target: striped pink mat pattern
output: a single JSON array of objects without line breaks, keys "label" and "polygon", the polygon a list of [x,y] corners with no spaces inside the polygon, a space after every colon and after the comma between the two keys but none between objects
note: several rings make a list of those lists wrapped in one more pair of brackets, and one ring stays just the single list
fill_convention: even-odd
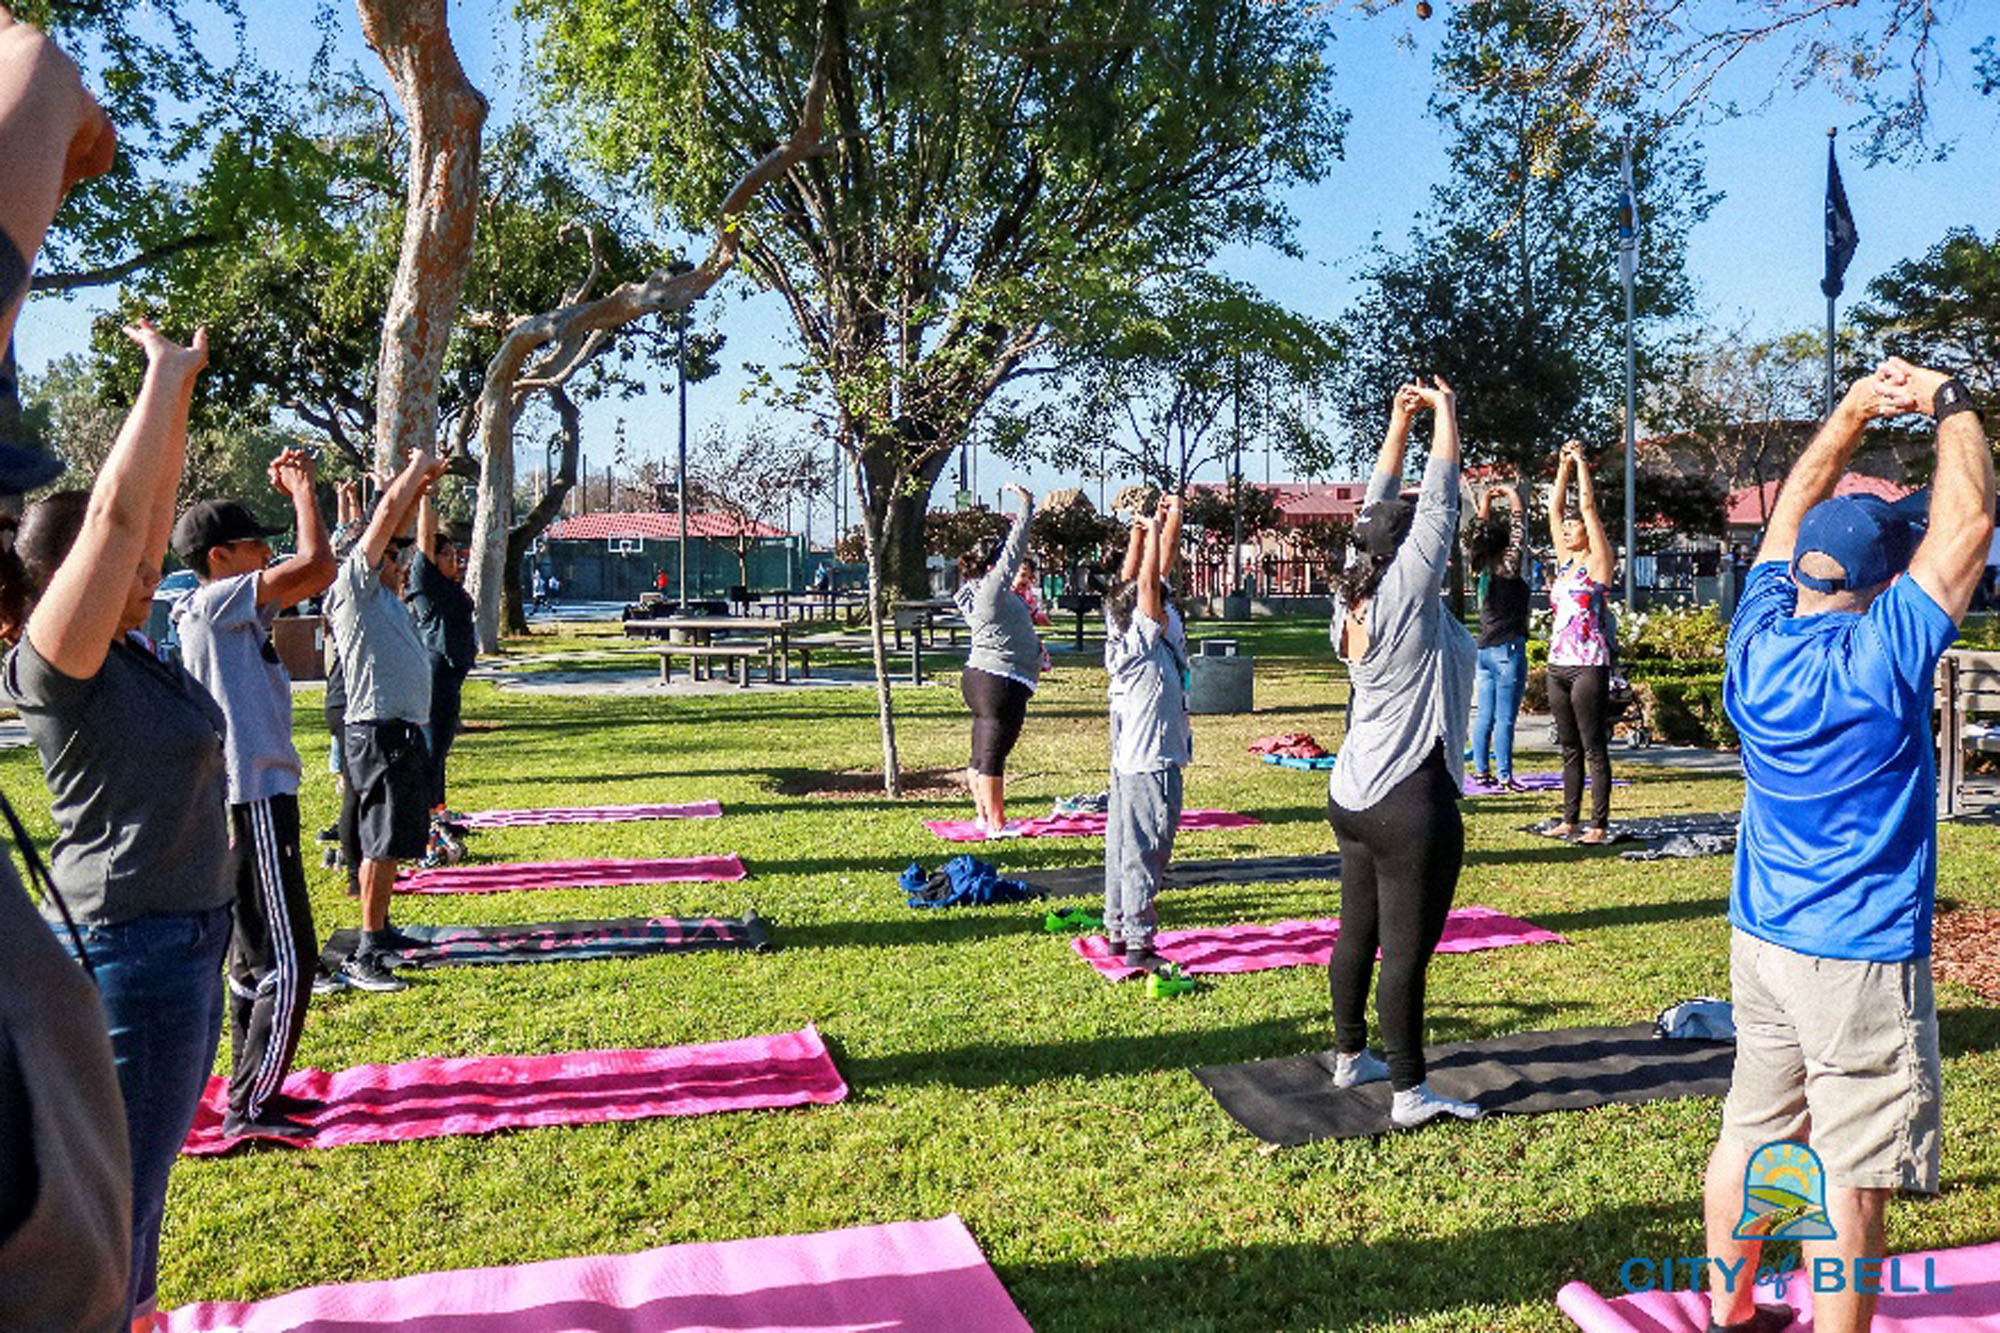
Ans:
[{"label": "striped pink mat pattern", "polygon": [[811,1234],[676,1245],[633,1254],[580,1257],[309,1288],[253,1303],[205,1303],[181,1307],[162,1317],[163,1333],[553,1333],[642,1333],[673,1329],[755,1330],[760,1333],[858,1333],[864,1330],[949,1330],[953,1333],[1031,1333],[1027,1324],[960,1218],[953,1214],[933,1221],[892,1223]]},{"label": "striped pink mat pattern", "polygon": [[[1880,1275],[1882,1293],[1871,1325],[1872,1333],[2000,1333],[2000,1241],[1974,1246],[1893,1256]],[[1556,1304],[1583,1333],[1704,1333],[1709,1310],[1705,1294],[1655,1291],[1606,1298],[1584,1282],[1570,1282],[1557,1293]],[[1814,1333],[1811,1282],[1795,1269],[1781,1298],[1761,1283],[1755,1297],[1760,1302],[1780,1301],[1793,1305],[1798,1317],[1787,1333]]]},{"label": "striped pink mat pattern", "polygon": [[[1100,812],[1046,816],[1019,822],[1020,837],[1103,837],[1107,826],[1107,815]],[[1178,827],[1183,832],[1236,828],[1260,825],[1261,821],[1253,817],[1228,811],[1209,809],[1183,811]],[[949,841],[990,841],[974,821],[925,821],[925,827],[939,837]]]},{"label": "striped pink mat pattern", "polygon": [[[1247,972],[1299,966],[1326,966],[1340,930],[1337,918],[1159,932],[1154,941],[1155,951],[1191,973]],[[1468,952],[1528,944],[1569,942],[1561,935],[1482,906],[1467,906],[1448,913],[1438,953]],[[1140,969],[1125,967],[1122,954],[1111,953],[1106,936],[1096,935],[1074,939],[1073,949],[1109,980],[1122,980],[1143,974]]]},{"label": "striped pink mat pattern", "polygon": [[535,863],[507,863],[444,867],[408,872],[398,877],[394,890],[399,893],[432,894],[463,894],[658,883],[735,881],[747,878],[747,870],[736,854],[687,858],[592,859]]},{"label": "striped pink mat pattern", "polygon": [[[849,1093],[815,1026],[793,1032],[671,1048],[586,1051],[553,1054],[426,1058],[396,1064],[360,1066],[334,1072],[299,1068],[285,1081],[283,1093],[317,1105],[296,1117],[313,1132],[297,1140],[259,1140],[315,1148],[486,1133],[501,1130],[836,1103]],[[211,1077],[183,1151],[187,1155],[223,1154],[242,1141],[223,1135],[226,1083]]]},{"label": "striped pink mat pattern", "polygon": [[678,804],[643,804],[480,811],[466,814],[461,822],[465,828],[476,830],[515,827],[581,823],[597,823],[720,817],[723,811],[717,800]]}]

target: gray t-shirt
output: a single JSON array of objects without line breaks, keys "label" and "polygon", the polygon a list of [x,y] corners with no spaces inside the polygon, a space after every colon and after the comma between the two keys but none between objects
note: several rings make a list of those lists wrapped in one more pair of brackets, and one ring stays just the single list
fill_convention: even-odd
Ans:
[{"label": "gray t-shirt", "polygon": [[410,612],[403,600],[382,583],[376,566],[369,564],[365,550],[358,545],[341,563],[327,606],[346,683],[346,722],[402,721],[422,726],[429,722],[431,699],[431,660]]},{"label": "gray t-shirt", "polygon": [[228,767],[228,798],[235,805],[298,792],[303,768],[292,739],[290,680],[271,641],[271,628],[278,608],[274,602],[258,606],[259,574],[249,573],[204,583],[177,603],[174,615],[185,667],[219,703],[226,718],[225,751]]},{"label": "gray t-shirt", "polygon": [[227,816],[222,711],[202,686],[180,667],[162,662],[128,637],[113,643],[99,672],[89,680],[74,680],[49,665],[25,638],[6,658],[0,692],[18,711],[41,756],[58,831],[50,857],[53,878],[80,923],[112,924],[151,914],[204,912],[225,905],[234,898]]},{"label": "gray t-shirt", "polygon": [[966,667],[1017,680],[1033,690],[1038,684],[1042,663],[1041,643],[1026,601],[1011,586],[1025,556],[1033,506],[1027,503],[1014,521],[1002,550],[987,573],[978,580],[961,585],[953,597],[968,622],[970,643]]},{"label": "gray t-shirt", "polygon": [[1184,625],[1176,609],[1168,605],[1163,625],[1135,609],[1123,635],[1114,631],[1108,622],[1104,658],[1108,676],[1113,770],[1133,774],[1183,767],[1191,760],[1191,730],[1185,687],[1187,660]]},{"label": "gray t-shirt", "polygon": [[[1442,579],[1457,529],[1459,502],[1459,465],[1433,456],[1427,465],[1408,534],[1381,579],[1366,612],[1369,646],[1360,660],[1348,662],[1352,699],[1347,730],[1329,781],[1330,798],[1345,810],[1360,811],[1373,807],[1398,783],[1417,770],[1442,742],[1447,765],[1455,772],[1462,766],[1477,651],[1473,638],[1440,595]],[[1395,495],[1398,478],[1377,472],[1370,481],[1367,504]],[[1331,636],[1338,651],[1345,608],[1336,604]]]}]

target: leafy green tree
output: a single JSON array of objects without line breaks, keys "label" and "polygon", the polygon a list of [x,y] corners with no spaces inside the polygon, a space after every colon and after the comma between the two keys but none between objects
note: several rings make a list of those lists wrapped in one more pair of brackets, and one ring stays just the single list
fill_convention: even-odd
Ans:
[{"label": "leafy green tree", "polygon": [[1954,228],[1925,255],[1899,263],[1869,284],[1867,301],[1851,310],[1849,320],[1862,341],[1862,361],[1870,362],[1887,353],[1952,372],[1985,402],[1995,405],[2000,392],[2000,230],[1988,241],[1972,228]]},{"label": "leafy green tree", "polygon": [[1263,299],[1242,283],[1195,272],[1152,290],[1102,302],[1064,350],[1070,366],[1065,388],[995,413],[992,432],[995,451],[1020,461],[1037,456],[1068,472],[1137,476],[1174,491],[1185,491],[1195,471],[1228,460],[1238,443],[1269,438],[1292,467],[1313,471],[1328,463],[1331,450],[1305,409],[1327,384],[1341,352],[1332,329]]},{"label": "leafy green tree", "polygon": [[[934,480],[994,392],[1030,369],[1054,332],[1076,326],[1091,307],[1168,265],[1197,263],[1232,241],[1284,241],[1290,225],[1275,188],[1319,176],[1338,147],[1340,117],[1329,107],[1323,24],[1300,7],[1249,0],[1170,0],[1142,7],[1106,0],[1043,6],[993,0],[868,9],[835,0],[825,6],[834,63],[828,146],[745,215],[747,272],[783,297],[794,319],[802,391],[829,411],[834,432],[860,470],[864,523],[881,545],[885,588],[922,593],[922,519]],[[794,120],[813,55],[815,11],[805,4],[712,7],[654,0],[524,0],[522,12],[541,23],[540,74],[583,146],[607,171],[637,184],[688,226],[705,226],[730,182]]]},{"label": "leafy green tree", "polygon": [[1693,290],[1685,271],[1685,235],[1711,208],[1696,145],[1667,130],[1647,130],[1647,114],[1623,92],[1594,89],[1585,73],[1565,69],[1560,55],[1585,36],[1586,18],[1554,0],[1469,0],[1455,9],[1435,66],[1438,85],[1430,109],[1451,133],[1450,177],[1433,191],[1431,215],[1419,219],[1405,253],[1382,253],[1346,326],[1369,329],[1343,364],[1337,401],[1357,457],[1379,437],[1387,396],[1410,374],[1443,374],[1456,388],[1468,462],[1509,464],[1526,476],[1539,472],[1562,438],[1609,439],[1622,423],[1623,303],[1617,251],[1621,139],[1606,129],[1611,120],[1641,127],[1632,152],[1642,228],[1635,294],[1639,374],[1647,383],[1663,372],[1670,323],[1693,307]]}]

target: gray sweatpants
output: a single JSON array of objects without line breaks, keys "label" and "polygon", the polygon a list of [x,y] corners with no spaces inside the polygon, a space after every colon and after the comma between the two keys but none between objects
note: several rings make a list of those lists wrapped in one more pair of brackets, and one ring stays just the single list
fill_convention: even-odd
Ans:
[{"label": "gray sweatpants", "polygon": [[1182,806],[1184,777],[1178,766],[1157,771],[1134,774],[1111,770],[1105,850],[1105,929],[1109,940],[1129,951],[1150,947],[1158,920],[1154,902],[1169,861]]}]

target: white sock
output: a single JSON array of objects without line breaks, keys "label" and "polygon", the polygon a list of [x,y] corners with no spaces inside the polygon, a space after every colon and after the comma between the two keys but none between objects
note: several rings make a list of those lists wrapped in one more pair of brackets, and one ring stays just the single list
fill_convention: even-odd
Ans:
[{"label": "white sock", "polygon": [[1333,1080],[1334,1087],[1343,1089],[1383,1080],[1388,1077],[1389,1072],[1385,1062],[1364,1048],[1361,1052],[1351,1055],[1343,1053],[1337,1054]]},{"label": "white sock", "polygon": [[1441,1117],[1448,1116],[1463,1120],[1481,1119],[1482,1111],[1476,1104],[1442,1097],[1432,1092],[1425,1083],[1412,1088],[1396,1091],[1392,1096],[1391,1121],[1400,1128],[1414,1128]]}]

